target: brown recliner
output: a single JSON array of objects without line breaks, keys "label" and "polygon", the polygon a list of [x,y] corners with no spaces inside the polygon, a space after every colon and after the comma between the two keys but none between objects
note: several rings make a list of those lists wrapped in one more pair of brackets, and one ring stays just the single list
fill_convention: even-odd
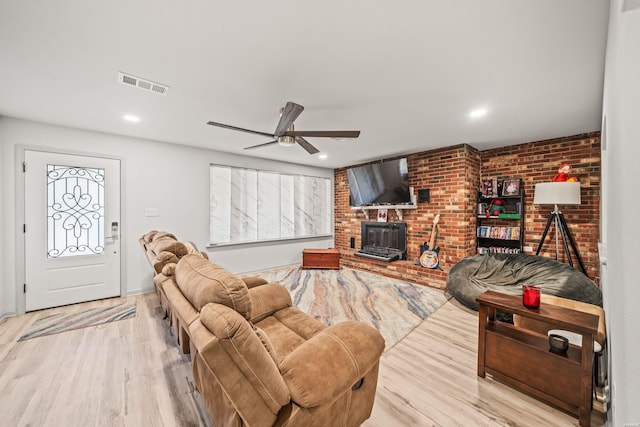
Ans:
[{"label": "brown recliner", "polygon": [[240,279],[205,260],[187,256],[180,260],[176,268],[176,279],[180,288],[195,307],[207,301],[189,328],[195,385],[203,398],[217,427],[264,426],[358,426],[370,416],[376,392],[379,360],[384,348],[384,339],[377,330],[361,322],[345,321],[328,327],[293,306],[288,291],[279,284],[268,284],[250,288]]},{"label": "brown recliner", "polygon": [[171,233],[163,231],[152,230],[141,236],[138,240],[153,270],[155,288],[164,311],[170,316],[166,294],[163,290],[163,284],[172,273],[175,265],[182,256],[189,254],[197,254],[203,257],[208,258],[207,254],[198,250],[194,243],[178,241],[176,237]]},{"label": "brown recliner", "polygon": [[[228,279],[231,274],[223,268],[209,262],[207,258],[196,253],[182,256],[182,263],[165,265],[161,273],[155,276],[154,281],[159,285],[167,301],[167,308],[170,324],[178,340],[179,345],[183,353],[188,354],[190,350],[190,339],[189,326],[199,317],[201,308],[209,302],[217,301],[218,294],[210,292],[213,288],[205,286],[200,286],[201,282],[197,279],[199,274],[189,267],[193,264],[209,266],[208,271],[208,279],[217,280],[218,276]],[[241,279],[248,288],[264,285],[268,282],[260,277],[250,276]],[[187,275],[196,274],[195,280],[191,280]],[[181,275],[181,281],[177,282],[177,275]],[[178,269],[178,265],[183,266]]]}]

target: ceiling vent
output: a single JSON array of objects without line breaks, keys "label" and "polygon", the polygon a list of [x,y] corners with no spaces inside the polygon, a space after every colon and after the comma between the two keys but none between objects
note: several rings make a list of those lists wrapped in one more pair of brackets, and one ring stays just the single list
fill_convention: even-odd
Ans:
[{"label": "ceiling vent", "polygon": [[162,95],[166,95],[169,89],[169,86],[158,83],[145,79],[137,77],[127,73],[119,72],[118,75],[118,79],[122,84],[132,86]]}]

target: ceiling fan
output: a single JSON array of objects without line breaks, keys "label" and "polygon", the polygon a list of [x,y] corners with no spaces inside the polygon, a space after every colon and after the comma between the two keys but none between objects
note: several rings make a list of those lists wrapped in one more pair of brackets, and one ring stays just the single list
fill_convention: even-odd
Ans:
[{"label": "ceiling fan", "polygon": [[281,111],[281,117],[274,133],[261,132],[210,121],[206,124],[224,128],[255,134],[266,136],[275,139],[272,141],[244,148],[245,149],[252,149],[278,143],[281,145],[290,146],[294,145],[296,142],[306,150],[310,154],[315,154],[320,151],[303,137],[353,138],[357,138],[361,131],[295,131],[293,123],[304,109],[304,107],[293,102],[287,102],[285,107]]}]

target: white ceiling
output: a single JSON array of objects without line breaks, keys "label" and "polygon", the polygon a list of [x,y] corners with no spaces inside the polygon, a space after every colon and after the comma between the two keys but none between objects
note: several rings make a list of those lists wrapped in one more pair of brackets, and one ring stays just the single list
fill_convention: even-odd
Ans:
[{"label": "white ceiling", "polygon": [[[253,156],[331,168],[462,143],[485,149],[600,130],[601,120],[604,62],[609,2],[602,0],[472,0],[432,1],[328,0],[315,2],[288,0],[257,1],[169,0],[0,0],[0,115],[200,147]],[[285,101],[295,101],[306,108],[296,122],[296,130],[362,130],[360,139],[343,141],[307,138],[329,158],[324,161],[298,147],[271,146],[244,152],[243,147],[270,141],[266,137],[207,126],[209,120],[272,133]],[[166,97],[118,83],[119,70],[172,87]],[[467,114],[478,107],[489,110],[484,118],[471,120]],[[142,120],[135,124],[121,120],[124,114],[136,114]]]}]

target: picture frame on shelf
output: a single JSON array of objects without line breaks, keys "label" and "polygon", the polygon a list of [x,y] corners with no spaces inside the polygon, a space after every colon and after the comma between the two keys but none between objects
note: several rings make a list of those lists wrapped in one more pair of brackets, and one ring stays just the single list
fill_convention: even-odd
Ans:
[{"label": "picture frame on shelf", "polygon": [[482,184],[482,197],[489,198],[498,196],[498,184],[496,179],[487,179],[489,180],[484,180]]},{"label": "picture frame on shelf", "polygon": [[504,179],[502,187],[502,196],[519,196],[521,189],[520,179]]},{"label": "picture frame on shelf", "polygon": [[384,208],[380,208],[378,209],[377,222],[387,222],[388,216],[388,209]]}]

